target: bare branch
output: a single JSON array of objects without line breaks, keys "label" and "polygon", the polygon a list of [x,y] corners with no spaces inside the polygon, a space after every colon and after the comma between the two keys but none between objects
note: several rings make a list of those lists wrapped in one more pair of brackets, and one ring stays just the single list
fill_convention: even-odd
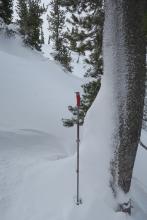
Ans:
[{"label": "bare branch", "polygon": [[140,145],[146,150],[147,150],[147,146],[140,140]]}]

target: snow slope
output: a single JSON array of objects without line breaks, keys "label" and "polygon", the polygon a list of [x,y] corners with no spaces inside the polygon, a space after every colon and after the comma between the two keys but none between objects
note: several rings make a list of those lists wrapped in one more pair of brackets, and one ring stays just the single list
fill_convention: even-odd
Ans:
[{"label": "snow slope", "polygon": [[1,36],[0,43],[0,57],[1,61],[0,84],[0,98],[1,102],[0,115],[1,115],[0,122],[0,128],[5,129],[34,129],[44,131],[61,138],[71,139],[73,131],[72,129],[63,128],[61,119],[65,117],[70,117],[70,114],[67,109],[67,106],[75,104],[75,92],[82,89],[80,88],[82,80],[76,77],[74,77],[70,74],[64,73],[60,67],[52,61],[50,61],[37,52],[28,49],[21,46],[21,41],[17,36],[17,39],[9,39],[4,36]]},{"label": "snow slope", "polygon": [[110,99],[111,95],[109,88],[109,82],[103,78],[102,88],[98,97],[88,114],[87,119],[85,124],[84,137],[81,143],[80,160],[80,193],[83,203],[79,207],[75,205],[76,187],[76,156],[72,155],[76,148],[75,135],[75,129],[68,129],[63,127],[60,118],[70,116],[66,107],[75,103],[74,91],[80,90],[80,86],[83,81],[78,78],[63,72],[60,66],[46,59],[39,53],[23,47],[20,37],[8,39],[2,34],[0,37],[0,60],[1,64],[0,79],[0,101],[1,105],[0,110],[0,219],[3,220],[95,220],[122,220],[126,219],[135,220],[147,220],[147,184],[145,176],[146,172],[145,168],[147,156],[147,152],[143,149],[139,147],[134,173],[131,195],[133,199],[133,214],[131,218],[124,214],[114,212],[115,205],[112,198],[108,183],[109,174],[108,167],[109,150],[108,145],[110,138],[109,133],[111,129],[111,123],[107,123],[111,117],[109,109],[111,105]]},{"label": "snow slope", "polygon": [[[0,112],[0,219],[13,219],[13,214],[8,210],[11,210],[11,205],[18,206],[18,204],[10,201],[16,200],[15,196],[18,186],[22,184],[22,180],[24,179],[25,171],[37,166],[43,161],[43,162],[61,159],[70,155],[75,151],[75,131],[73,128],[69,129],[63,127],[61,119],[71,116],[66,106],[75,104],[75,92],[81,90],[81,86],[82,80],[64,72],[59,65],[45,58],[39,53],[23,46],[21,39],[17,36],[10,38],[8,38],[4,33],[0,35],[0,59],[1,63],[0,80],[0,101],[1,105]],[[16,220],[16,216],[14,215],[14,219]]]}]

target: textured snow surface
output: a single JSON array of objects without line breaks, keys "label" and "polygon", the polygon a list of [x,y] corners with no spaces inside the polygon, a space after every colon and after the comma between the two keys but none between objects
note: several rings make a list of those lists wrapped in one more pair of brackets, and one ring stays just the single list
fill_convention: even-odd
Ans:
[{"label": "textured snow surface", "polygon": [[[94,104],[88,113],[85,125],[80,151],[80,197],[82,198],[83,204],[78,207],[75,205],[76,187],[76,156],[72,154],[76,148],[76,133],[75,128],[67,129],[62,126],[61,118],[70,116],[66,106],[74,104],[75,100],[74,92],[80,89],[82,80],[69,74],[63,72],[60,66],[48,60],[38,53],[23,47],[19,38],[14,39],[10,39],[0,36],[0,60],[1,64],[0,79],[0,183],[0,220],[91,220],[122,220],[126,219],[135,220],[147,220],[147,189],[146,170],[147,152],[140,147],[137,155],[132,186],[131,196],[133,199],[133,214],[131,218],[124,214],[114,212],[115,205],[112,198],[108,183],[109,175],[109,166],[108,162],[110,157],[109,146],[111,142],[111,131],[113,123],[113,116],[110,110],[113,106],[110,83],[109,79],[103,77],[102,87],[99,95]],[[111,68],[110,63],[107,68]]]}]

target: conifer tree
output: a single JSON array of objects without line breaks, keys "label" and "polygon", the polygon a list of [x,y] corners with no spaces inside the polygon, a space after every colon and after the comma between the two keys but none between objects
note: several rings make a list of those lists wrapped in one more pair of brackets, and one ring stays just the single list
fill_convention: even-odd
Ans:
[{"label": "conifer tree", "polygon": [[53,43],[54,54],[53,55],[55,60],[59,61],[63,66],[64,68],[70,72],[72,71],[72,68],[70,64],[71,62],[71,55],[69,50],[68,49],[65,38],[63,30],[65,22],[65,12],[61,7],[61,0],[52,0],[50,4],[51,6],[51,11],[49,16],[48,17],[49,27],[50,35],[50,39]]},{"label": "conifer tree", "polygon": [[[82,85],[83,90],[83,94],[81,104],[81,112],[80,116],[83,123],[84,122],[84,118],[88,110],[92,104],[100,88],[101,82],[101,76],[103,72],[102,51],[102,38],[104,14],[103,9],[102,2],[101,0],[97,1],[97,0],[92,2],[87,0],[88,1],[74,1],[73,3],[66,0],[63,0],[63,4],[71,14],[71,18],[67,21],[73,26],[70,33],[68,29],[67,37],[70,43],[70,49],[74,51],[84,55],[88,52],[89,55],[86,55],[85,61],[89,67],[86,73],[85,72],[85,77],[91,78],[90,82]],[[69,127],[73,125],[74,119],[74,115],[75,111],[73,111],[73,117],[70,119],[63,119],[63,125]],[[83,14],[84,11],[84,16]]]},{"label": "conifer tree", "polygon": [[17,5],[17,12],[19,17],[18,22],[17,20],[19,26],[19,30],[23,37],[24,37],[24,41],[26,45],[30,46],[38,50],[41,50],[41,46],[43,41],[41,39],[41,34],[43,37],[43,33],[41,33],[42,29],[42,25],[43,21],[41,17],[42,15],[45,11],[45,7],[43,6],[41,6],[41,0],[18,0]]},{"label": "conifer tree", "polygon": [[44,44],[45,40],[44,41],[44,36],[43,27],[41,25],[40,34],[41,32],[40,40],[41,44]]},{"label": "conifer tree", "polygon": [[0,19],[1,17],[6,24],[10,24],[12,20],[13,10],[13,0],[0,0]]},{"label": "conifer tree", "polygon": [[[97,95],[100,88],[101,84],[100,80],[95,80],[83,85],[83,94],[81,99],[81,103],[80,107],[79,112],[80,125],[83,125],[86,114],[88,110],[91,106]],[[69,119],[62,119],[63,125],[66,127],[70,127],[74,126],[75,123],[77,123],[77,107],[75,106],[71,108],[70,111],[72,113],[72,117]]]},{"label": "conifer tree", "polygon": [[44,13],[45,9],[44,7],[40,6],[41,0],[29,0],[28,5],[28,30],[26,42],[29,45],[38,50],[41,50],[41,42],[40,38],[41,32],[40,32],[43,21],[41,17],[42,14]]},{"label": "conifer tree", "polygon": [[19,26],[19,31],[24,37],[24,39],[27,33],[28,27],[28,11],[27,0],[17,0],[17,6],[16,10],[19,18],[17,19],[17,23]]}]

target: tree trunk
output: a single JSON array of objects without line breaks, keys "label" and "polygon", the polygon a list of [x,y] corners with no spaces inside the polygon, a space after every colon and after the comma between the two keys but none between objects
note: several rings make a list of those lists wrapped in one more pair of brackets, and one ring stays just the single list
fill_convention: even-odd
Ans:
[{"label": "tree trunk", "polygon": [[134,163],[141,132],[145,90],[145,38],[143,30],[143,17],[145,8],[146,0],[105,0],[105,15],[104,38],[104,56],[109,48],[109,53],[112,57],[110,58],[111,60],[112,69],[109,74],[109,78],[112,78],[113,95],[114,99],[115,113],[116,111],[115,117],[116,121],[115,126],[115,130],[113,140],[113,158],[111,162],[111,172],[112,176],[111,185],[115,196],[117,196],[119,187],[125,194],[129,192],[131,181]]}]

